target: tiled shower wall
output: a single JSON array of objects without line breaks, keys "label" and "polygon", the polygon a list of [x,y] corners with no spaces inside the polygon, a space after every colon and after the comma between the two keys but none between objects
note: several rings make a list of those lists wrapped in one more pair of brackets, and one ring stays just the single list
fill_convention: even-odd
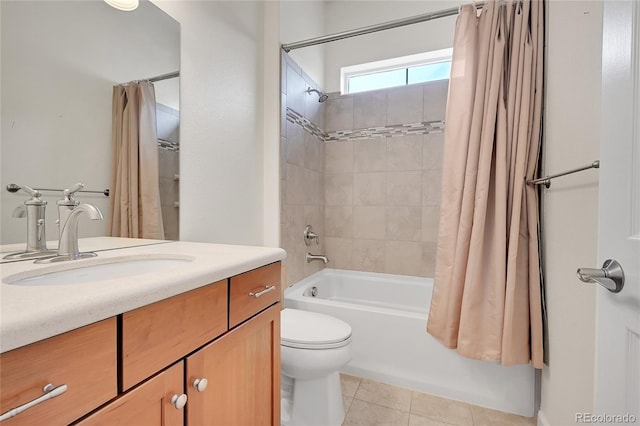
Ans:
[{"label": "tiled shower wall", "polygon": [[[281,247],[287,251],[287,257],[284,262],[285,281],[290,285],[323,268],[324,264],[318,261],[307,263],[305,256],[308,251],[314,254],[325,254],[324,209],[324,177],[325,145],[322,139],[307,132],[299,125],[287,120],[287,108],[320,128],[324,128],[324,112],[325,104],[318,103],[318,96],[314,93],[308,94],[304,91],[309,87],[320,89],[300,68],[289,56],[283,53],[281,68],[282,77],[281,86],[282,93],[281,130]],[[307,247],[304,242],[303,233],[306,225],[311,225],[314,231],[320,235],[320,244]]]},{"label": "tiled shower wall", "polygon": [[157,132],[158,139],[159,183],[161,206],[161,211],[166,240],[179,240],[179,234],[179,115],[179,111],[162,104],[156,104]]},{"label": "tiled shower wall", "polygon": [[[418,276],[433,276],[438,230],[443,143],[443,132],[389,137],[372,137],[364,139],[330,141],[325,144],[325,218],[326,250],[331,261],[328,266],[333,268]],[[326,103],[325,128],[326,133],[367,128],[374,133],[384,134],[382,127],[425,122],[444,121],[448,84],[448,80],[404,87],[330,98]]]}]

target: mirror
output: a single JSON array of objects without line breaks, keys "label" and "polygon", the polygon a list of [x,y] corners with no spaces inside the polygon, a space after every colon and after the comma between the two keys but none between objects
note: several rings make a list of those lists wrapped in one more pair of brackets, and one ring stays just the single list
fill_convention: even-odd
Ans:
[{"label": "mirror", "polygon": [[[114,9],[102,1],[72,1],[30,1],[0,2],[1,30],[1,223],[0,244],[24,243],[26,239],[26,220],[12,217],[12,211],[29,197],[24,192],[8,193],[6,186],[12,183],[40,188],[65,189],[77,182],[84,182],[86,192],[77,193],[76,200],[96,205],[106,217],[109,201],[101,192],[110,186],[111,162],[112,89],[116,84],[145,79],[179,71],[180,25],[148,0],[142,0],[136,11],[124,12]],[[179,78],[155,81],[159,139],[160,185],[166,238],[178,239],[178,168]],[[56,201],[62,197],[62,192],[43,191],[43,199],[47,201],[46,224],[47,240],[58,240]],[[105,236],[107,219],[103,221],[82,221],[79,228],[81,237]]]}]

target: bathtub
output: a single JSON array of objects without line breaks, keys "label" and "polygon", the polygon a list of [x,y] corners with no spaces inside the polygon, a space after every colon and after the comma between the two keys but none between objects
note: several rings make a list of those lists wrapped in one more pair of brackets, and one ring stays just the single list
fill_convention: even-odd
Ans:
[{"label": "bathtub", "polygon": [[352,326],[352,360],[343,372],[357,376],[486,407],[529,417],[534,416],[535,384],[535,370],[529,365],[505,367],[495,363],[474,360],[462,357],[454,350],[447,349],[426,332],[426,321],[433,284],[433,279],[406,276],[328,269],[324,269],[289,287],[285,292],[285,307],[324,313],[344,320]]}]

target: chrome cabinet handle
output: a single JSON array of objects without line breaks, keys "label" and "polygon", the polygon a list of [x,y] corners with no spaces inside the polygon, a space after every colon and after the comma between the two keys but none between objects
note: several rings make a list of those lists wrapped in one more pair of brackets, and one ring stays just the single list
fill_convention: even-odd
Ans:
[{"label": "chrome cabinet handle", "polygon": [[202,392],[206,389],[208,384],[208,380],[206,378],[203,378],[199,379],[195,379],[192,384],[195,389],[199,392]]},{"label": "chrome cabinet handle", "polygon": [[620,264],[616,260],[608,259],[603,264],[602,269],[588,268],[579,268],[577,271],[577,275],[580,280],[587,283],[597,283],[601,285],[611,292],[616,293],[620,292],[623,288],[625,279],[623,270]]},{"label": "chrome cabinet handle", "polygon": [[43,402],[50,399],[58,396],[62,394],[67,391],[67,385],[65,384],[55,387],[51,384],[46,384],[43,388],[44,395],[37,398],[18,407],[12,409],[8,411],[0,416],[0,422],[14,417],[22,412]]},{"label": "chrome cabinet handle", "polygon": [[171,399],[171,404],[175,406],[175,408],[179,410],[183,408],[186,404],[188,399],[186,394],[182,394],[180,395],[174,394]]},{"label": "chrome cabinet handle", "polygon": [[258,292],[250,292],[248,296],[253,297],[257,298],[263,295],[264,294],[274,290],[277,287],[274,285],[268,285],[264,286],[264,289]]}]

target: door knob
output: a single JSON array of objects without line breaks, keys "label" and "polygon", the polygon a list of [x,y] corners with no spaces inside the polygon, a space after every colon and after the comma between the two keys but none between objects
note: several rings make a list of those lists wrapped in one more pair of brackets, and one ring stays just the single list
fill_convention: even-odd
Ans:
[{"label": "door knob", "polygon": [[179,394],[181,395],[174,394],[171,399],[170,401],[173,406],[177,409],[181,409],[186,405],[187,401],[187,395],[185,394]]},{"label": "door knob", "polygon": [[625,279],[623,270],[620,264],[615,260],[611,259],[607,259],[603,264],[602,268],[598,269],[592,268],[579,268],[577,271],[577,275],[580,280],[587,283],[597,283],[601,285],[611,292],[616,293],[620,292],[623,288]]}]

